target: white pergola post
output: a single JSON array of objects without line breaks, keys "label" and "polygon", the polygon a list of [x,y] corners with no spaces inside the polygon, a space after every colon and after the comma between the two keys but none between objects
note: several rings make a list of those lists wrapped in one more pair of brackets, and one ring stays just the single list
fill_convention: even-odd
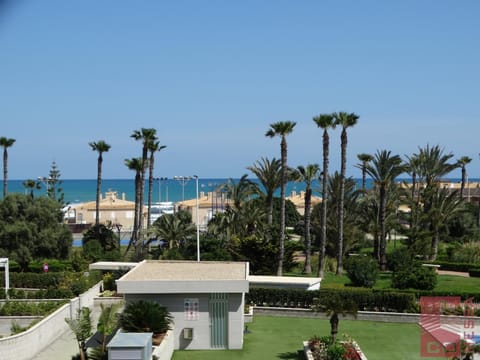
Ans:
[{"label": "white pergola post", "polygon": [[8,293],[9,287],[9,259],[7,258],[0,258],[0,265],[1,267],[5,267],[5,291],[6,299],[10,298],[9,297]]}]

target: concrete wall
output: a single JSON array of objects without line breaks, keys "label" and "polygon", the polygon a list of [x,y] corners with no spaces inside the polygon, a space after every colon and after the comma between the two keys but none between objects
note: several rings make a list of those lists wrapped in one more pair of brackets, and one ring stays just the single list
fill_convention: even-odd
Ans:
[{"label": "concrete wall", "polygon": [[[175,349],[188,350],[206,350],[210,349],[210,330],[209,307],[209,294],[151,294],[125,295],[126,302],[142,300],[159,302],[163,306],[165,306],[174,318],[174,345]],[[240,349],[243,345],[244,316],[243,311],[244,300],[242,294],[228,294],[229,303],[228,326],[228,349]],[[184,311],[184,300],[187,298],[196,298],[199,302],[199,315],[198,320],[187,320]],[[184,328],[193,328],[193,340],[188,340],[184,339],[183,332]]]},{"label": "concrete wall", "polygon": [[174,330],[169,330],[159,346],[154,347],[153,354],[151,355],[155,355],[160,359],[171,359],[172,356],[174,351]]},{"label": "concrete wall", "polygon": [[78,309],[84,306],[92,307],[93,303],[93,299],[99,292],[101,281],[87,292],[72,300],[26,331],[19,334],[0,339],[0,350],[1,358],[7,360],[30,360],[38,353],[66,331],[69,325],[65,322],[65,318],[71,318],[76,316]]}]

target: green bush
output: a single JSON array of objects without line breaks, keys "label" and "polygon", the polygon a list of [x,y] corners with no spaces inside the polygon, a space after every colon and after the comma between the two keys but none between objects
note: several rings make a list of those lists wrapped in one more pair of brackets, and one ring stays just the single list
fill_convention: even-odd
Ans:
[{"label": "green bush", "polygon": [[409,288],[423,290],[432,290],[435,288],[437,281],[437,275],[434,269],[427,267],[423,266],[418,263],[416,263],[410,267],[402,268],[392,273],[392,287],[398,289],[407,289]]},{"label": "green bush", "polygon": [[124,330],[128,332],[145,332],[162,333],[172,328],[170,326],[173,320],[171,315],[166,308],[162,306],[158,303],[153,301],[149,301],[139,300],[139,301],[128,303],[124,310],[119,317],[119,326]]},{"label": "green bush", "polygon": [[7,301],[0,309],[0,316],[45,316],[54,311],[62,305],[66,303],[64,301],[57,302],[59,301],[38,302],[40,303],[32,302],[27,302]]},{"label": "green bush", "polygon": [[406,268],[412,266],[414,262],[414,258],[407,248],[398,248],[387,254],[387,262],[389,270],[396,271],[402,268]]},{"label": "green bush", "polygon": [[103,276],[103,286],[104,290],[115,291],[116,289],[115,279],[112,273],[105,273]]},{"label": "green bush", "polygon": [[463,244],[459,247],[453,250],[452,259],[456,262],[460,262],[478,265],[480,265],[480,242],[469,242]]},{"label": "green bush", "polygon": [[357,286],[371,288],[375,285],[379,271],[378,267],[378,263],[372,258],[368,256],[352,256],[348,258],[345,262],[345,269],[350,280],[354,286]]}]

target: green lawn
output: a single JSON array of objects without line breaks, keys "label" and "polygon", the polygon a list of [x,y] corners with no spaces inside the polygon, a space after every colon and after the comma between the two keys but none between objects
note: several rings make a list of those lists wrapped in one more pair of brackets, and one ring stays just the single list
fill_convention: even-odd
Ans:
[{"label": "green lawn", "polygon": [[[476,277],[467,277],[452,275],[438,275],[438,281],[434,290],[441,291],[448,291],[453,293],[458,292],[478,292],[480,288],[480,278]],[[321,284],[322,287],[342,287],[349,284],[350,282],[348,278],[345,274],[338,276],[332,273],[327,272]],[[391,282],[391,272],[383,272],[378,275],[377,281],[374,287],[376,289],[389,289]]]},{"label": "green lawn", "polygon": [[[249,333],[244,335],[244,350],[180,351],[175,351],[172,360],[191,360],[204,359],[215,360],[227,359],[231,360],[242,359],[262,360],[273,359],[304,359],[303,355],[299,356],[297,351],[302,349],[302,342],[313,335],[328,335],[330,327],[328,320],[261,316],[255,315],[253,323],[248,324]],[[422,359],[419,354],[420,344],[420,330],[417,324],[404,324],[349,320],[340,320],[339,334],[347,334],[356,340],[369,360],[382,360],[386,359],[397,360],[409,360]]]}]

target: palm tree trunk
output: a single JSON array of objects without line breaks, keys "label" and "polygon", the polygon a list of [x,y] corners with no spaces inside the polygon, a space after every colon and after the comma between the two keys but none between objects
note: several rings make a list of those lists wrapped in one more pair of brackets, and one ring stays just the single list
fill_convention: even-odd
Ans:
[{"label": "palm tree trunk", "polygon": [[311,235],[310,231],[311,215],[311,200],[312,192],[311,188],[307,188],[305,196],[305,215],[304,213],[305,231],[304,229],[305,236],[306,250],[305,257],[304,274],[311,274]]},{"label": "palm tree trunk", "polygon": [[153,185],[154,180],[153,176],[154,170],[154,157],[153,152],[150,157],[149,165],[149,169],[148,190],[148,195],[147,216],[147,227],[148,229],[151,225],[151,207],[152,203]]},{"label": "palm tree trunk", "polygon": [[340,178],[341,176],[340,194],[340,198],[338,212],[338,248],[337,267],[336,274],[339,275],[343,272],[343,251],[344,223],[343,219],[344,215],[344,207],[345,187],[346,165],[346,159],[347,137],[346,130],[344,128],[341,135],[341,171]]},{"label": "palm tree trunk", "polygon": [[101,183],[102,169],[102,165],[103,159],[101,153],[99,153],[97,164],[97,174],[96,195],[96,211],[95,224],[98,228],[99,222],[99,213],[100,199]]},{"label": "palm tree trunk", "polygon": [[332,343],[335,343],[337,337],[339,320],[338,315],[335,311],[331,316],[330,318],[331,330]]},{"label": "palm tree trunk", "polygon": [[325,260],[326,238],[327,207],[327,181],[328,177],[329,157],[329,136],[327,131],[325,128],[323,136],[323,165],[322,188],[321,229],[319,251],[319,260],[318,277],[324,278]]},{"label": "palm tree trunk", "polygon": [[380,207],[379,211],[380,215],[380,266],[382,271],[385,271],[387,267],[386,250],[386,226],[385,222],[386,216],[386,193],[385,188],[382,184],[380,187]]},{"label": "palm tree trunk", "polygon": [[5,198],[7,194],[7,190],[8,174],[8,153],[6,145],[4,148],[3,155],[3,181],[4,179],[3,188],[3,198]]},{"label": "palm tree trunk", "polygon": [[281,171],[281,203],[280,226],[279,253],[277,276],[283,276],[283,263],[284,253],[285,231],[285,199],[286,181],[287,159],[287,145],[286,141],[285,136],[282,136],[281,147],[281,160],[282,164]]}]

